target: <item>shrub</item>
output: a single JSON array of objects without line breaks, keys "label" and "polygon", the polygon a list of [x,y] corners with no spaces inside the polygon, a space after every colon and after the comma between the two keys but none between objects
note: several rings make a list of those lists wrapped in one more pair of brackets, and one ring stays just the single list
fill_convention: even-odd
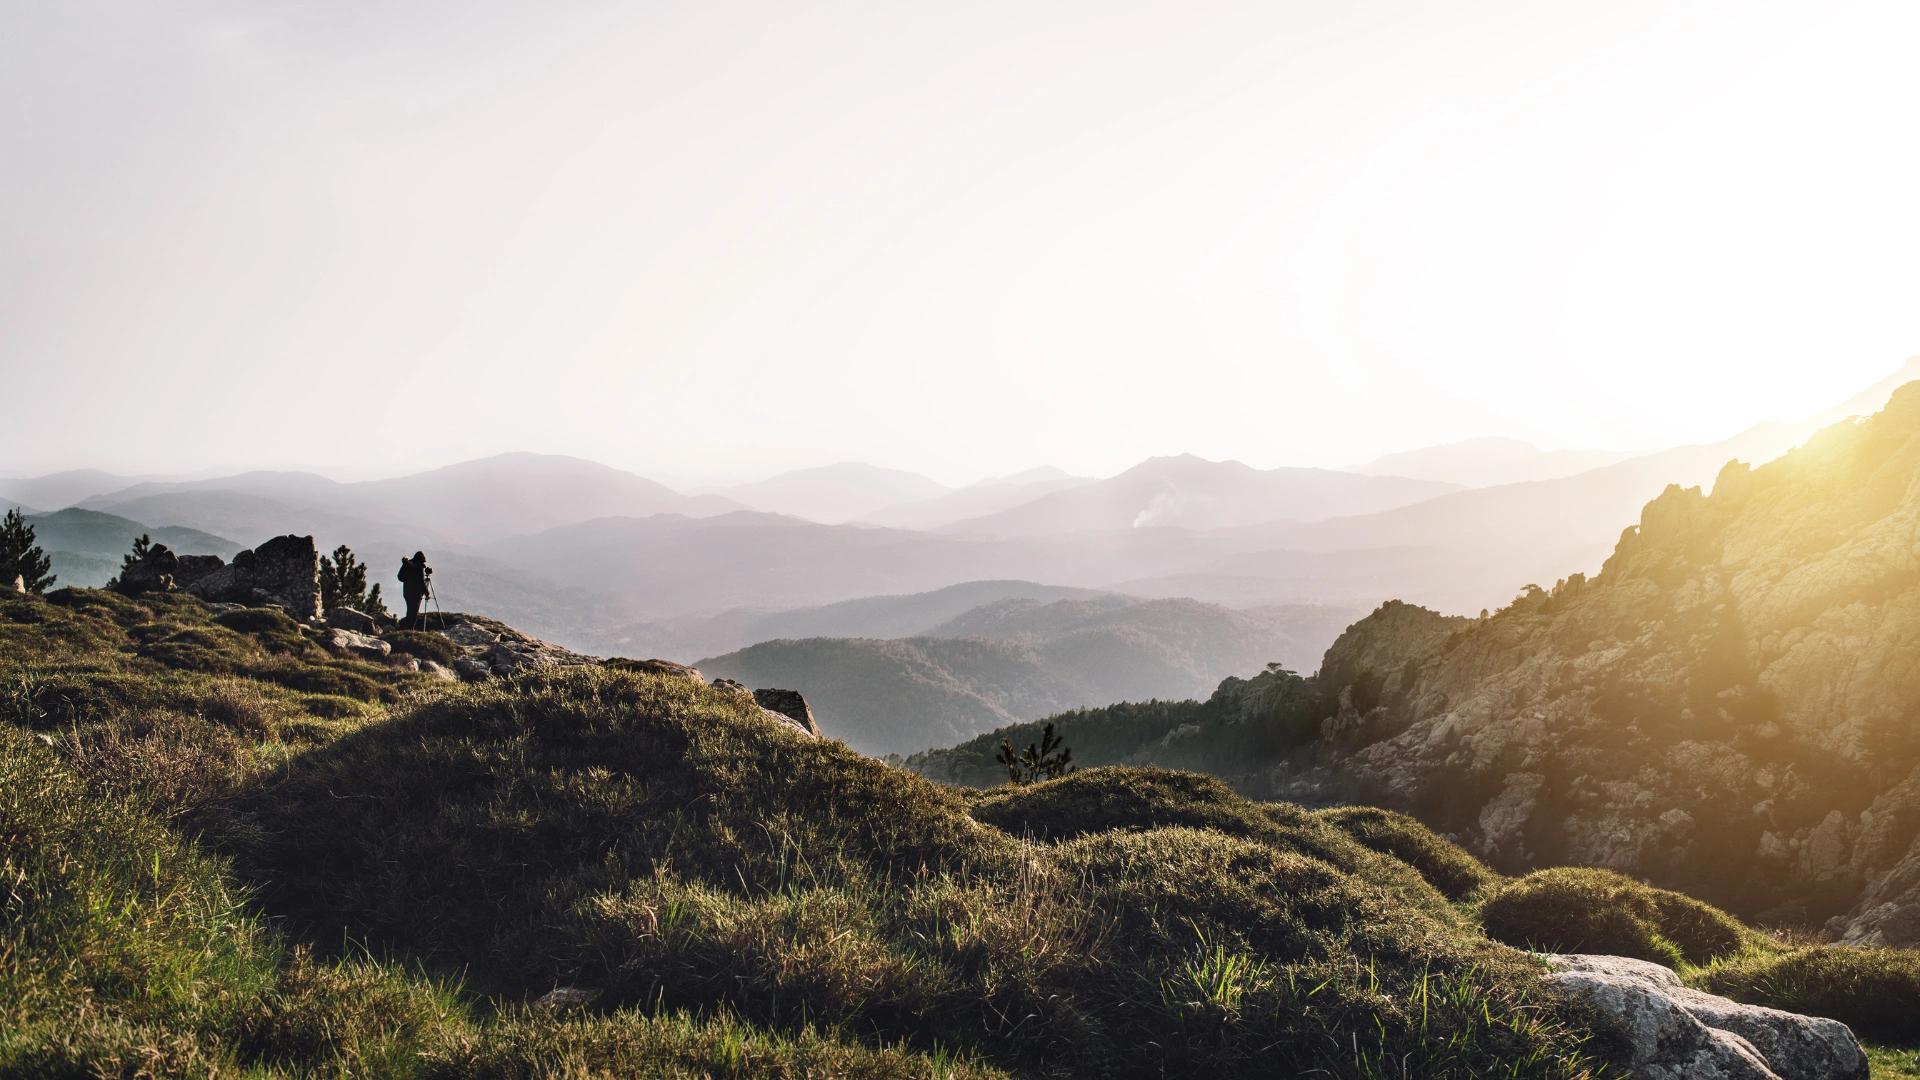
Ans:
[{"label": "shrub", "polygon": [[1462,849],[1405,814],[1371,807],[1349,806],[1320,811],[1319,816],[1365,846],[1408,863],[1445,896],[1454,901],[1470,900],[1500,880],[1500,876]]},{"label": "shrub", "polygon": [[1736,953],[1756,937],[1729,914],[1683,894],[1652,887],[1614,872],[1595,868],[1564,867],[1537,871],[1497,887],[1482,904],[1480,911],[1488,936],[1512,945],[1549,952],[1620,955],[1677,966],[1682,963],[1703,964]]},{"label": "shrub", "polygon": [[1864,1039],[1907,1045],[1920,1044],[1920,954],[1910,950],[1819,945],[1780,951],[1755,950],[1709,969],[1696,980],[1705,990],[1748,1003],[1843,1021]]},{"label": "shrub", "polygon": [[456,659],[463,655],[462,651],[440,633],[412,630],[396,630],[382,636],[395,654],[408,655],[425,660],[430,660],[450,668]]}]

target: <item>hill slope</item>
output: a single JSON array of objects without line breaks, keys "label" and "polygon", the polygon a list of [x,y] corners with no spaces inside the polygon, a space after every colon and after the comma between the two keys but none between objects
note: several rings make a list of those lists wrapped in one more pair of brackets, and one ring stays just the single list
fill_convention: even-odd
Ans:
[{"label": "hill slope", "polygon": [[1920,943],[1920,898],[1902,869],[1920,858],[1920,452],[1920,382],[1902,388],[1878,417],[1836,425],[1778,461],[1759,467],[1727,466],[1708,495],[1675,487],[1649,505],[1595,580],[1574,578],[1482,622],[1447,624],[1375,617],[1358,624],[1327,658],[1376,654],[1393,662],[1348,661],[1329,677],[1349,686],[1365,674],[1373,708],[1348,706],[1328,725],[1316,769],[1274,773],[1270,790],[1378,796],[1412,809],[1504,866],[1580,861],[1656,877],[1752,911],[1814,923],[1838,916],[1832,930],[1860,940]]}]

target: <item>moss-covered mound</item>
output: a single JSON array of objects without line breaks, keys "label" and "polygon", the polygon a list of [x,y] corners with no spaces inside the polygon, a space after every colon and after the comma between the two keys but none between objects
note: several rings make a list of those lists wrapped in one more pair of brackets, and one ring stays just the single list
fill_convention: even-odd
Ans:
[{"label": "moss-covered mound", "polygon": [[1406,814],[1372,807],[1348,806],[1319,811],[1319,816],[1363,845],[1411,865],[1431,885],[1452,901],[1472,900],[1502,878],[1471,855]]},{"label": "moss-covered mound", "polygon": [[1754,940],[1753,933],[1725,912],[1680,893],[1655,888],[1608,870],[1564,867],[1538,871],[1498,886],[1481,905],[1481,918],[1490,937],[1516,946],[1550,952],[1620,955],[1678,966],[1684,963],[1704,964],[1733,954]]},{"label": "moss-covered mound", "polygon": [[1152,770],[1099,770],[970,803],[956,791],[767,720],[737,698],[672,677],[584,667],[451,691],[301,757],[240,803],[264,838],[240,857],[270,907],[317,940],[366,939],[511,1001],[564,985],[590,988],[602,1002],[725,1010],[780,1031],[814,1020],[881,1039],[960,1048],[1014,1068],[1114,1075],[1249,1074],[1415,1061],[1422,1075],[1581,1075],[1579,1037],[1554,1020],[1531,963],[1483,938],[1413,871],[1296,808],[1257,806],[1208,779]]},{"label": "moss-covered mound", "polygon": [[1840,1020],[1850,1026],[1860,1037],[1908,1046],[1920,1045],[1920,954],[1911,950],[1830,946],[1808,946],[1782,950],[1756,949],[1707,970],[1695,981],[1706,990],[1751,1003]]}]

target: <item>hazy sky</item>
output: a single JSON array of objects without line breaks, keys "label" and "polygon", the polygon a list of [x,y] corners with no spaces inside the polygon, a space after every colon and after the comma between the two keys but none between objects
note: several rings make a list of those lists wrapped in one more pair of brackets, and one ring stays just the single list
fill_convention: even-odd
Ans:
[{"label": "hazy sky", "polygon": [[1812,3],[1293,2],[487,3],[0,1],[0,476],[88,463],[133,471],[294,462],[391,472],[514,448],[569,452],[669,477],[758,472],[858,458],[960,481],[1041,463],[1106,474],[1151,454],[1186,451],[1265,464],[1336,464],[1466,435],[1511,433],[1554,446],[1639,447],[1718,437],[1759,418],[1801,415],[1850,395],[1920,351],[1920,4]]}]

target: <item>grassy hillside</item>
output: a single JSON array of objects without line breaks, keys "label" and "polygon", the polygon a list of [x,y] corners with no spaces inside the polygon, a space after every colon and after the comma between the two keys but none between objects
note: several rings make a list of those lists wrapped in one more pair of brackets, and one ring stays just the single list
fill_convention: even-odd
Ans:
[{"label": "grassy hillside", "polygon": [[[1096,768],[1044,784],[969,794],[767,720],[736,697],[681,679],[592,666],[466,686],[329,656],[312,633],[267,610],[214,616],[196,600],[64,590],[45,598],[0,596],[0,1075],[1057,1077],[1080,1076],[1602,1077],[1617,1037],[1547,992],[1538,962],[1482,931],[1479,911],[1516,888],[1407,818],[1248,801],[1211,778],[1154,769]],[[1787,949],[1735,924],[1737,947],[1699,954],[1700,973],[1745,994],[1819,1000],[1899,1032],[1897,1010],[1866,1011],[1858,987],[1914,1005],[1911,969],[1898,954]],[[1651,906],[1651,933],[1675,940],[1690,913]],[[1579,921],[1507,918],[1530,938]],[[1540,906],[1528,887],[1508,907]]]}]

